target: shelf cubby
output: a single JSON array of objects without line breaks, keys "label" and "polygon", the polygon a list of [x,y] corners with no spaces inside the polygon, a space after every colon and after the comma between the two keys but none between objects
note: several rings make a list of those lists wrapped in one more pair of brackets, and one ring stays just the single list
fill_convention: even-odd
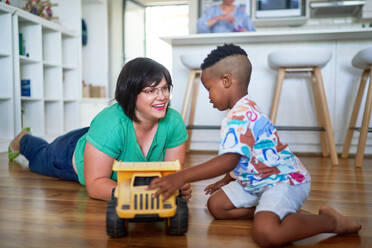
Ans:
[{"label": "shelf cubby", "polygon": [[52,136],[57,135],[63,133],[63,102],[61,101],[51,101],[47,100],[49,101],[45,101],[44,112],[45,110],[44,116],[45,114],[45,132],[47,136]]},{"label": "shelf cubby", "polygon": [[20,80],[30,80],[30,94],[29,98],[34,99],[41,99],[43,96],[43,66],[41,62],[36,62],[38,63],[25,63],[21,64],[20,71]]},{"label": "shelf cubby", "polygon": [[[19,48],[19,55],[23,55],[29,58],[30,59],[37,61],[41,61],[42,59],[42,28],[40,24],[36,23],[33,22],[23,18],[19,18],[18,25],[18,30],[19,34],[22,34],[23,40],[22,42],[20,41],[23,45],[24,49],[23,48]],[[20,51],[20,49],[23,49],[24,51]]]},{"label": "shelf cubby", "polygon": [[78,50],[77,44],[79,44],[76,37],[65,34],[63,34],[62,37],[62,65],[67,68],[76,68],[79,63],[78,58],[77,60],[76,54]]},{"label": "shelf cubby", "polygon": [[58,66],[49,66],[44,64],[44,71],[43,69],[44,75],[44,96],[45,100],[62,100],[63,98],[62,75],[62,68]]},{"label": "shelf cubby", "polygon": [[80,113],[79,114],[80,109],[79,102],[73,101],[65,101],[64,104],[64,131],[67,132],[77,128],[79,128],[80,124],[80,117],[79,119]]},{"label": "shelf cubby", "polygon": [[11,14],[9,13],[0,12],[0,28],[1,32],[0,39],[0,56],[11,56],[12,44],[12,32],[11,28],[12,24],[11,19]]},{"label": "shelf cubby", "polygon": [[0,39],[0,81],[1,79],[0,86],[0,100],[5,100],[9,99],[13,97],[13,71],[12,48],[12,32],[11,27],[12,23],[11,14],[4,12],[0,12],[0,28],[1,32]]},{"label": "shelf cubby", "polygon": [[76,80],[77,82],[79,77],[78,72],[76,69],[65,69],[64,67],[63,72],[63,96],[64,100],[78,100],[81,95],[81,86],[77,85]]},{"label": "shelf cubby", "polygon": [[43,59],[44,63],[52,65],[61,65],[62,61],[61,46],[62,48],[61,39],[61,33],[51,29],[47,28],[43,28],[42,32],[43,34]]},{"label": "shelf cubby", "polygon": [[44,121],[44,107],[43,100],[24,100],[24,98],[21,102],[21,112],[22,128],[26,127],[30,127],[33,133],[34,134],[38,136],[42,136],[45,134]]},{"label": "shelf cubby", "polygon": [[0,99],[8,99],[12,98],[13,90],[13,72],[12,67],[13,69],[12,63],[12,59],[9,55],[8,57],[0,57],[0,69],[1,67],[0,74],[0,80],[1,78],[0,87]]},{"label": "shelf cubby", "polygon": [[3,140],[10,140],[13,138],[14,130],[14,121],[13,123],[14,115],[13,117],[14,113],[13,103],[12,99],[0,99],[0,110],[1,116],[0,129],[0,139]]}]

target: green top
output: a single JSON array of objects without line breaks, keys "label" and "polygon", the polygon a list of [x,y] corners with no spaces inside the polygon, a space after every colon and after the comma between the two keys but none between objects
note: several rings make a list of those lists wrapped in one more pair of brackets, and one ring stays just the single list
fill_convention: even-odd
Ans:
[{"label": "green top", "polygon": [[[85,186],[84,171],[84,152],[86,141],[89,141],[94,147],[115,159],[120,161],[131,162],[163,161],[165,156],[166,149],[177,147],[186,141],[188,137],[185,125],[181,116],[176,110],[169,108],[165,117],[159,120],[158,128],[146,157],[145,158],[137,142],[136,136],[132,120],[126,116],[119,104],[115,103],[101,111],[92,121],[88,132],[79,139],[75,149],[75,161],[79,182]],[[117,180],[116,172],[113,172],[112,179]]]}]

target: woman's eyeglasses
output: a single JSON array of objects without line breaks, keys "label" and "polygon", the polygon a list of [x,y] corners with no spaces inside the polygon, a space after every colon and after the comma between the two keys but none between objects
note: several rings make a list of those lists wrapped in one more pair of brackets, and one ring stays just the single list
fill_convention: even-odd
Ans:
[{"label": "woman's eyeglasses", "polygon": [[160,95],[160,91],[164,97],[168,97],[170,94],[170,90],[168,86],[164,86],[160,88],[151,87],[145,88],[147,89],[142,90],[142,92],[149,96],[154,98]]}]

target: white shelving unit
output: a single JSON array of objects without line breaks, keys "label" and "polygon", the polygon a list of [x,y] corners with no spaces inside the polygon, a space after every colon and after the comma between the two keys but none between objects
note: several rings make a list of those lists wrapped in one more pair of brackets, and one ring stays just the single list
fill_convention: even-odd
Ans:
[{"label": "white shelving unit", "polygon": [[[79,106],[81,98],[81,39],[80,32],[70,31],[61,25],[49,21],[19,9],[0,3],[0,76],[1,80],[0,89],[0,151],[5,151],[10,140],[24,127],[31,127],[32,133],[50,140],[66,132],[79,127]],[[29,80],[30,95],[22,95],[21,80]]]},{"label": "white shelving unit", "polygon": [[13,61],[12,38],[12,11],[9,9],[3,8],[5,9],[0,9],[0,28],[1,32],[0,39],[0,80],[1,78],[0,87],[0,113],[1,118],[0,125],[0,147],[4,147],[6,148],[9,142],[12,138],[14,133],[14,109],[13,86]]}]

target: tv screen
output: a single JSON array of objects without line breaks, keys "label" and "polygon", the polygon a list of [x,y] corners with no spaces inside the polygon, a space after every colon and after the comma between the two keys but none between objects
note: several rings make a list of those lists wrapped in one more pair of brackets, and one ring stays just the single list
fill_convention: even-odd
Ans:
[{"label": "tv screen", "polygon": [[258,18],[265,18],[282,17],[286,17],[301,16],[302,14],[302,0],[256,0],[256,10],[255,10],[257,19]]},{"label": "tv screen", "polygon": [[294,9],[298,9],[299,7],[299,0],[258,0],[257,3],[257,9],[260,10],[281,10]]}]

